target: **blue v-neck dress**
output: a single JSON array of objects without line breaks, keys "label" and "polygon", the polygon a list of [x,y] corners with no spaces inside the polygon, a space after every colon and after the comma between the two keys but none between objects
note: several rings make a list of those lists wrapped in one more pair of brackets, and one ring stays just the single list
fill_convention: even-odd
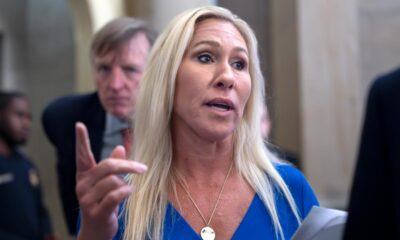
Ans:
[{"label": "blue v-neck dress", "polygon": [[[279,239],[276,235],[269,212],[257,194],[256,193],[243,219],[233,235],[232,240],[246,240],[250,239],[254,240]],[[297,205],[301,219],[306,216],[313,206],[319,205],[317,199],[310,186],[301,172],[290,165],[276,165],[276,168],[288,186]],[[201,240],[201,238],[188,223],[171,204],[168,204],[165,218],[164,233],[164,240]],[[276,192],[276,204],[285,239],[290,239],[298,227],[297,221],[286,199],[278,192]],[[120,228],[113,240],[121,240],[123,232],[123,223],[120,221]]]}]

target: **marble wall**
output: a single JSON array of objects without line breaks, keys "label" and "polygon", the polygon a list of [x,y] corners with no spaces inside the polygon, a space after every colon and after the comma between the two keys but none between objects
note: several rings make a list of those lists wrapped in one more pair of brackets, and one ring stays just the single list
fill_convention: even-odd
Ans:
[{"label": "marble wall", "polygon": [[27,29],[26,25],[27,21],[27,5],[26,1],[0,1],[0,33],[1,37],[0,44],[0,64],[0,87],[3,89],[26,89],[27,65],[26,53],[27,49]]},{"label": "marble wall", "polygon": [[396,0],[382,0],[378,1],[372,0],[359,1],[358,16],[359,27],[358,30],[359,34],[360,56],[360,74],[362,91],[365,97],[366,94],[371,82],[376,76],[392,70],[397,67],[400,67],[400,1]]}]

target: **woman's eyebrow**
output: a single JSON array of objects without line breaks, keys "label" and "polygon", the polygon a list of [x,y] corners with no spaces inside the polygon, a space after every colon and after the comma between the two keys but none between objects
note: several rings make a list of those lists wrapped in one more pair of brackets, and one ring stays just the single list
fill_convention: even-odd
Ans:
[{"label": "woman's eyebrow", "polygon": [[210,45],[214,47],[218,47],[221,45],[218,42],[210,40],[202,40],[200,41],[195,43],[193,46],[194,47],[201,45]]},{"label": "woman's eyebrow", "polygon": [[[202,40],[198,42],[197,42],[192,46],[195,47],[196,47],[200,45],[210,45],[214,47],[219,47],[221,46],[219,42],[210,40]],[[248,55],[248,51],[245,48],[241,47],[237,46],[239,47],[236,47],[233,49],[239,52],[243,52],[247,55]]]}]

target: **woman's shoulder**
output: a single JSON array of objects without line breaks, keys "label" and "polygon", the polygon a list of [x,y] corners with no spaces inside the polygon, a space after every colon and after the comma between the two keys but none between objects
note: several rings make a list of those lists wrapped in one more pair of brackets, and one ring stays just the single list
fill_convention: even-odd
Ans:
[{"label": "woman's shoulder", "polygon": [[274,164],[275,168],[285,182],[289,189],[303,217],[307,214],[311,207],[315,205],[319,205],[318,201],[311,187],[303,173],[295,167],[291,165],[283,163]]},{"label": "woman's shoulder", "polygon": [[297,185],[300,183],[307,182],[304,175],[303,174],[299,169],[294,166],[290,164],[284,163],[274,163],[274,166],[287,185]]},{"label": "woman's shoulder", "polygon": [[292,193],[292,195],[300,194],[304,187],[305,186],[309,186],[309,184],[304,175],[301,171],[292,165],[284,163],[274,163],[275,168],[289,188]]}]

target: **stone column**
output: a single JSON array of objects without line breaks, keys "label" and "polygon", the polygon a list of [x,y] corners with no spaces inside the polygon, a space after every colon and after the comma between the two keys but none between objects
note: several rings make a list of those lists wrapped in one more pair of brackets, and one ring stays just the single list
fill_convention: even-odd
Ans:
[{"label": "stone column", "polygon": [[26,24],[27,20],[27,7],[28,3],[25,1],[1,1],[0,4],[0,89],[14,89],[27,90],[26,78],[30,75],[27,74],[27,62],[26,58],[27,46]]},{"label": "stone column", "polygon": [[32,105],[33,120],[32,125],[32,134],[27,147],[27,153],[35,163],[38,168],[41,178],[43,195],[52,221],[54,230],[62,240],[73,239],[68,237],[57,184],[56,159],[56,154],[48,139],[45,136],[43,128],[41,124],[41,115],[44,108],[54,99],[74,92],[74,61],[75,57],[73,33],[72,14],[67,2],[63,0],[36,0],[34,1],[27,1],[26,26],[27,31],[26,36],[27,45],[25,55],[24,55],[27,62],[27,76],[24,80]]},{"label": "stone column", "polygon": [[142,18],[149,21],[158,31],[161,31],[164,26],[176,15],[181,12],[187,9],[199,6],[208,5],[215,5],[217,0],[172,0],[168,1],[162,0],[131,0],[133,1],[126,0],[128,8],[127,9],[128,15],[136,17]]},{"label": "stone column", "polygon": [[400,1],[396,0],[382,0],[378,1],[374,0],[364,0],[359,2],[359,18],[360,46],[361,50],[360,53],[361,79],[363,92],[366,94],[373,79],[382,74],[391,71],[395,68],[400,66]]},{"label": "stone column", "polygon": [[119,16],[123,16],[126,15],[125,8],[125,4],[123,0],[104,0],[100,1],[96,0],[87,0],[87,1],[89,8],[90,15],[93,27],[93,30],[96,31],[99,29],[106,23],[112,19]]},{"label": "stone column", "polygon": [[278,0],[271,0],[270,7],[271,17],[269,23],[271,27],[270,40],[270,50],[269,61],[271,65],[266,68],[269,73],[270,79],[267,79],[268,99],[271,99],[271,110],[272,132],[271,141],[278,146],[299,156],[301,166],[301,141],[300,136],[301,132],[300,123],[299,80],[298,33],[297,29],[298,27],[296,0],[288,0],[284,1]]},{"label": "stone column", "polygon": [[94,0],[88,0],[84,1],[80,0],[70,0],[70,4],[74,14],[74,25],[76,48],[76,57],[75,66],[76,70],[75,89],[78,92],[85,92],[94,90],[94,83],[89,55],[91,39],[94,33],[110,20],[116,17],[126,15],[124,0],[104,0],[100,1]]},{"label": "stone column", "polygon": [[89,60],[89,48],[92,35],[94,31],[93,28],[93,23],[90,14],[89,6],[87,1],[77,0],[71,0],[69,1],[73,15],[74,23],[73,30],[74,28],[75,52],[75,91],[79,92],[83,92],[90,91],[94,89],[93,77],[92,77],[90,61]]},{"label": "stone column", "polygon": [[360,125],[360,120],[362,109],[362,99],[360,91],[358,36],[358,8],[356,0],[338,1],[320,0],[298,1],[298,19],[300,74],[300,112],[302,155],[304,170],[319,197],[322,204],[326,206],[343,208],[347,203],[347,196],[352,177],[352,167],[356,155]]}]

